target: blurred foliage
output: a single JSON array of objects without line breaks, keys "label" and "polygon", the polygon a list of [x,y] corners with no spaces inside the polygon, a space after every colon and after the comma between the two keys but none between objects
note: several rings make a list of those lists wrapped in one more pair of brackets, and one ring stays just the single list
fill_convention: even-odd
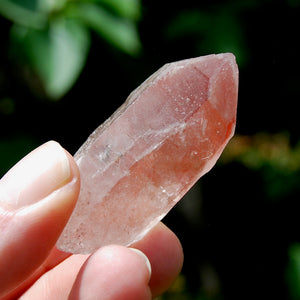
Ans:
[{"label": "blurred foliage", "polygon": [[59,140],[72,154],[93,129],[107,118],[125,99],[129,92],[165,63],[189,57],[221,52],[233,52],[236,56],[240,71],[240,80],[237,134],[228,145],[219,162],[198,184],[198,194],[190,194],[165,218],[165,222],[177,233],[184,247],[185,261],[182,273],[168,292],[158,299],[202,300],[251,299],[300,299],[300,220],[299,216],[300,178],[300,139],[298,106],[300,74],[299,47],[298,41],[300,6],[300,0],[211,0],[207,1],[135,0],[0,0],[0,120],[0,177],[24,155],[39,144],[50,139]]},{"label": "blurred foliage", "polygon": [[246,4],[241,2],[232,2],[229,4],[224,2],[224,4],[220,4],[214,11],[206,12],[208,11],[192,10],[181,11],[171,20],[166,29],[166,37],[171,40],[180,40],[184,41],[188,36],[193,36],[196,43],[195,47],[197,48],[199,52],[209,54],[212,48],[216,53],[229,52],[234,52],[238,60],[239,65],[245,64],[247,59],[248,53],[245,43],[242,29],[239,25],[238,15],[244,10],[248,8]]},{"label": "blurred foliage", "polygon": [[0,13],[14,23],[10,32],[12,54],[21,62],[27,64],[31,71],[35,73],[41,81],[42,87],[48,98],[53,99],[59,99],[73,86],[85,64],[90,46],[90,28],[96,32],[114,46],[131,55],[136,55],[142,50],[135,22],[140,18],[140,0],[111,0],[78,1],[58,0],[49,1],[41,0],[0,0]]},{"label": "blurred foliage", "polygon": [[27,154],[32,150],[39,145],[38,141],[31,136],[20,135],[4,139],[2,138],[0,141],[0,167],[1,165],[0,172],[0,176],[4,175],[4,174],[11,166],[12,162],[16,162],[23,158]]},{"label": "blurred foliage", "polygon": [[299,285],[300,279],[300,244],[298,243],[294,243],[296,244],[291,245],[289,249],[289,259],[286,272],[286,278],[290,293],[291,299],[295,300],[300,299],[300,283]]},{"label": "blurred foliage", "polygon": [[262,177],[264,180],[264,186],[269,197],[273,199],[287,197],[290,192],[300,191],[300,141],[292,148],[288,132],[284,133],[270,134],[261,132],[251,136],[245,136],[237,135],[232,139],[222,156],[221,162],[226,163],[234,161],[242,163],[247,168],[260,172]]}]

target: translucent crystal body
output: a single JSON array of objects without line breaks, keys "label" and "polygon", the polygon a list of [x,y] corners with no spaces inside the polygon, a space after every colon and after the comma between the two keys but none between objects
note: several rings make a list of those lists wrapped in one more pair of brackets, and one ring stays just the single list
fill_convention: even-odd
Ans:
[{"label": "translucent crystal body", "polygon": [[70,219],[57,244],[58,248],[67,252],[78,253],[89,253],[106,244],[116,244],[129,245],[143,237],[153,226],[159,222],[201,176],[210,170],[215,163],[234,132],[236,117],[238,82],[238,70],[233,54],[210,55],[181,61],[165,65],[155,73],[131,94],[126,101],[106,122],[96,129],[75,155],[81,174],[81,189],[78,202]]}]

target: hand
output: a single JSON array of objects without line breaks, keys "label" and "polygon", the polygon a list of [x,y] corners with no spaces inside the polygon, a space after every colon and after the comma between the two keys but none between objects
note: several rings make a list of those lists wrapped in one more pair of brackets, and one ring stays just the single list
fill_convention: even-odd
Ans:
[{"label": "hand", "polygon": [[183,260],[182,248],[176,236],[162,224],[157,225],[144,239],[138,242],[130,248],[116,245],[105,246],[91,255],[71,255],[58,250],[55,246],[56,242],[71,214],[78,196],[80,183],[78,168],[71,155],[67,152],[57,142],[48,142],[35,150],[25,157],[0,180],[0,300],[13,299],[22,295],[22,299],[83,299],[87,300],[94,299],[110,300],[121,299],[150,299],[160,294],[168,288],[180,271]]}]

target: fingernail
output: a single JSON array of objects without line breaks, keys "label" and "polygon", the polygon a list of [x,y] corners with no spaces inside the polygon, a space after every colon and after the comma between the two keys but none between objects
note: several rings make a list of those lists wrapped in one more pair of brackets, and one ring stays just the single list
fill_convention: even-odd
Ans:
[{"label": "fingernail", "polygon": [[145,263],[149,273],[149,279],[150,281],[152,270],[151,265],[149,260],[147,256],[141,251],[135,248],[128,248],[131,250],[138,254],[138,255],[144,259]]},{"label": "fingernail", "polygon": [[32,204],[37,202],[63,186],[70,181],[71,175],[69,159],[64,149],[56,142],[50,141],[37,148],[30,153],[19,162],[1,179],[0,184],[1,202],[8,207],[12,209],[18,209]]}]

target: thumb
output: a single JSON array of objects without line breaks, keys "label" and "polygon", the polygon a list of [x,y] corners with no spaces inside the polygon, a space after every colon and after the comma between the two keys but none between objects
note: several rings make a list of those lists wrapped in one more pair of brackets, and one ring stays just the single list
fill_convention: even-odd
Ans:
[{"label": "thumb", "polygon": [[34,272],[50,253],[69,218],[75,205],[79,192],[80,181],[78,168],[71,155],[62,148],[58,143],[51,141],[34,150],[13,167],[0,181],[0,294],[0,298],[18,285]]}]

